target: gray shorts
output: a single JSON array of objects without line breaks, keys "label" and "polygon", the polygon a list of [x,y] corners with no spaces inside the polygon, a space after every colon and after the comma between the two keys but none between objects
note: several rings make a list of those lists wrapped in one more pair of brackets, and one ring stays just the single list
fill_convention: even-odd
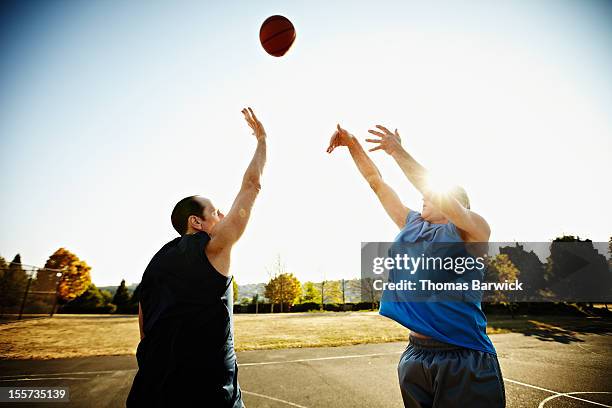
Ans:
[{"label": "gray shorts", "polygon": [[502,376],[498,361],[496,356],[485,352],[474,350],[439,342],[432,339],[421,339],[411,336],[409,344],[399,361],[398,372],[400,386],[405,408],[451,408],[455,407],[466,408],[489,408],[506,407],[505,390]]}]

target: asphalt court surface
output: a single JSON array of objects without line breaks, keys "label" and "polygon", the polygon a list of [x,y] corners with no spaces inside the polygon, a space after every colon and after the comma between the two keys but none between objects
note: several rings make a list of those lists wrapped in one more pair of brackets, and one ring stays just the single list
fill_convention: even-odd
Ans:
[{"label": "asphalt court surface", "polygon": [[[296,407],[300,408],[327,407],[402,407],[402,402],[397,381],[396,366],[406,343],[388,343],[337,347],[249,351],[238,353],[239,366],[239,379],[247,407]],[[517,333],[490,336],[496,347],[505,382],[507,407],[564,408],[612,407],[612,334],[578,334],[571,339],[538,338]],[[109,356],[43,361],[28,360],[14,361],[0,361],[0,386],[40,387],[45,386],[69,386],[71,403],[4,404],[0,406],[32,406],[123,407],[136,369],[135,356]]]}]

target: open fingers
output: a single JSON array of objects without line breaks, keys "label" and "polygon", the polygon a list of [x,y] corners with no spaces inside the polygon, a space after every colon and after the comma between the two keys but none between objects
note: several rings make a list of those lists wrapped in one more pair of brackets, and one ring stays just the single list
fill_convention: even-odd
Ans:
[{"label": "open fingers", "polygon": [[242,109],[242,113],[244,114],[247,121],[256,123],[258,120],[252,109],[249,107]]},{"label": "open fingers", "polygon": [[381,139],[365,139],[366,142],[375,143],[381,143],[384,141]]},{"label": "open fingers", "polygon": [[369,133],[373,134],[382,138],[386,136],[386,135],[380,132],[373,130],[368,130]]},{"label": "open fingers", "polygon": [[249,111],[245,108],[246,109],[242,109],[241,113],[242,112],[244,116],[246,121],[250,124],[254,121],[253,120],[250,115]]},{"label": "open fingers", "polygon": [[249,111],[252,118],[256,123],[259,123],[259,120],[252,109],[253,108],[248,107],[248,111]]},{"label": "open fingers", "polygon": [[376,125],[377,128],[382,130],[387,134],[392,134],[387,128],[381,125]]},{"label": "open fingers", "polygon": [[257,121],[253,119],[252,114],[249,110],[243,108],[242,112],[250,128],[255,132],[258,126],[258,122]]}]

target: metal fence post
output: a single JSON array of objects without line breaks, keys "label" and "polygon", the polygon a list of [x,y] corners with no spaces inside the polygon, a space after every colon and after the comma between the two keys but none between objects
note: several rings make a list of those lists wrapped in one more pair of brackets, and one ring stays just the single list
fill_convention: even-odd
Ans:
[{"label": "metal fence post", "polygon": [[18,320],[21,320],[25,305],[27,297],[32,280],[32,276],[30,275],[28,282],[26,286],[26,290],[25,290],[22,302],[20,309]]},{"label": "metal fence post", "polygon": [[53,306],[50,315],[50,317],[53,317],[58,302],[59,292],[59,287],[61,282],[61,278],[63,274],[59,273],[57,274],[60,276],[57,276],[58,280],[56,287],[55,295],[54,300]]}]

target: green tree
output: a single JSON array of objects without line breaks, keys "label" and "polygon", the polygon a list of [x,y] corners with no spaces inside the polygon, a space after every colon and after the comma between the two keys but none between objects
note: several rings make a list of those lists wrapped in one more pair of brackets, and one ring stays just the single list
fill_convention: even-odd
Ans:
[{"label": "green tree", "polygon": [[[4,258],[0,256],[0,309],[4,308],[5,303],[8,303],[7,299],[8,285],[8,277],[9,265]],[[0,310],[0,315],[2,314],[3,310]]]},{"label": "green tree", "polygon": [[382,291],[375,289],[374,284],[374,279],[371,277],[367,277],[354,281],[352,284],[357,286],[361,294],[361,301],[371,303],[372,309],[376,309],[376,308],[380,301],[382,293]]},{"label": "green tree", "polygon": [[321,303],[321,296],[320,291],[316,284],[310,281],[304,283],[302,290],[303,294],[301,299],[302,303],[310,302],[317,303]]},{"label": "green tree", "polygon": [[609,295],[609,291],[612,286],[612,277],[609,271],[609,264],[605,257],[595,249],[591,240],[587,239],[583,240],[578,237],[570,236],[563,236],[553,240],[550,246],[550,255],[547,259],[546,274],[548,289],[560,300],[568,302],[585,303],[598,302],[606,299]]},{"label": "green tree", "polygon": [[126,286],[125,281],[126,280],[122,280],[113,297],[112,303],[117,306],[117,313],[126,313],[129,308],[130,299],[130,295],[129,291]]},{"label": "green tree", "polygon": [[298,301],[301,294],[301,285],[298,279],[291,273],[284,273],[270,279],[270,280],[265,287],[265,297],[269,299],[272,303],[281,305],[281,313],[283,310],[282,305],[287,305],[292,306]]},{"label": "green tree", "polygon": [[17,313],[17,308],[23,298],[27,283],[28,277],[22,267],[20,254],[17,254],[11,263],[7,267],[5,259],[0,262],[3,272],[0,282],[0,315],[2,315],[6,308],[14,308]]},{"label": "green tree", "polygon": [[62,310],[65,313],[111,313],[116,310],[116,306],[110,302],[110,293],[107,291],[101,291],[95,284],[91,283],[85,292],[65,305]]},{"label": "green tree", "polygon": [[342,303],[342,290],[340,281],[323,281],[322,284],[323,289],[322,294],[322,302],[325,304],[333,303],[336,304]]},{"label": "green tree", "polygon": [[36,291],[40,291],[55,292],[57,288],[57,284],[58,280],[57,271],[42,268],[37,270],[36,276],[32,283],[32,290]]},{"label": "green tree", "polygon": [[233,299],[233,304],[237,303],[239,296],[239,288],[235,278],[232,278]]},{"label": "green tree", "polygon": [[524,245],[515,243],[515,245],[498,248],[500,253],[507,255],[508,259],[516,268],[516,277],[525,283],[526,288],[523,293],[515,293],[515,298],[520,296],[519,301],[541,300],[546,285],[545,274],[545,265],[540,261],[538,256],[532,250],[528,252],[524,249]]},{"label": "green tree", "polygon": [[[493,257],[487,258],[487,282],[495,282],[514,281],[519,277],[520,271],[513,263],[508,254],[499,254]],[[499,290],[495,290],[488,294],[489,299],[493,302],[502,304],[507,306],[511,313],[511,317],[514,318],[514,313],[518,306],[515,302],[511,302],[506,292]]]},{"label": "green tree", "polygon": [[0,281],[2,280],[6,272],[7,270],[8,272],[8,264],[5,259],[1,255],[0,258]]},{"label": "green tree", "polygon": [[113,295],[110,291],[106,290],[100,290],[100,292],[104,299],[104,303],[107,304],[112,304],[112,301]]}]

